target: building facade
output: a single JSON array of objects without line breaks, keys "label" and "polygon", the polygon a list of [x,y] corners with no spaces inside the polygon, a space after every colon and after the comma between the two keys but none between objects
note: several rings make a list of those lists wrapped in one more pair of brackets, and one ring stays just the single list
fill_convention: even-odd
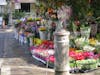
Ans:
[{"label": "building facade", "polygon": [[11,1],[15,3],[11,3],[15,5],[15,11],[17,8],[17,10],[28,13],[32,13],[34,10],[34,6],[36,2],[36,0],[12,0],[14,1]]},{"label": "building facade", "polygon": [[6,0],[0,0],[0,14],[4,13],[5,9],[5,7],[7,4]]}]

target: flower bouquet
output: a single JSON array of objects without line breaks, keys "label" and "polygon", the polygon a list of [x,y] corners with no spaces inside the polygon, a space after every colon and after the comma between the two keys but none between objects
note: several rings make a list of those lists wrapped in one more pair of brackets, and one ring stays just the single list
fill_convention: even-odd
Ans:
[{"label": "flower bouquet", "polygon": [[91,28],[89,27],[82,27],[80,28],[81,36],[82,37],[86,37],[84,38],[89,39],[90,35]]},{"label": "flower bouquet", "polygon": [[28,19],[27,17],[27,22],[33,22],[35,20],[31,17],[29,17]]},{"label": "flower bouquet", "polygon": [[40,26],[39,31],[46,31],[46,28],[45,27],[41,27]]},{"label": "flower bouquet", "polygon": [[84,38],[86,37],[80,37],[82,38],[78,38],[75,40],[75,44],[77,48],[81,48],[82,50],[83,46],[90,44],[89,43],[89,41]]},{"label": "flower bouquet", "polygon": [[33,55],[42,61],[49,63],[49,62],[54,64],[54,56],[53,58],[54,52],[54,51],[53,47],[54,49],[53,44],[51,41],[43,41],[41,44],[35,47],[30,47],[30,48],[32,55]]},{"label": "flower bouquet", "polygon": [[16,20],[14,23],[15,28],[19,27],[19,25],[20,25],[22,21],[20,20]]}]

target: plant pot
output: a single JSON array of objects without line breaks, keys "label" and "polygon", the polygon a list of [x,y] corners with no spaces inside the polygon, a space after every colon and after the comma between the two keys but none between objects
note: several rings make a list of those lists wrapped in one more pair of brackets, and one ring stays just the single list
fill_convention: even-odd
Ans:
[{"label": "plant pot", "polygon": [[91,27],[91,37],[94,37],[96,35],[97,31],[98,24],[92,24],[90,25]]},{"label": "plant pot", "polygon": [[39,31],[40,39],[42,40],[46,40],[47,38],[47,31]]}]

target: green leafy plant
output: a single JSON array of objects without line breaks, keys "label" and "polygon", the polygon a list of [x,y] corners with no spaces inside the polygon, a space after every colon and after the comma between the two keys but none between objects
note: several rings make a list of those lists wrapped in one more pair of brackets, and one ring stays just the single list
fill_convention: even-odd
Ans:
[{"label": "green leafy plant", "polygon": [[4,19],[7,26],[8,22],[9,16],[6,12],[4,15],[3,13],[3,21]]},{"label": "green leafy plant", "polygon": [[25,12],[23,12],[15,11],[13,14],[13,18],[16,19],[20,19],[20,18],[25,16]]},{"label": "green leafy plant", "polygon": [[96,38],[100,43],[100,33],[98,33],[96,34]]}]

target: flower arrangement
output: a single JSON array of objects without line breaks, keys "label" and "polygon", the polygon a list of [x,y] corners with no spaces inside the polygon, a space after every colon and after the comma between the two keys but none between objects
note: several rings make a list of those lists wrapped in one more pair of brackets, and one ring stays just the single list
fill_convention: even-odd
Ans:
[{"label": "flower arrangement", "polygon": [[20,20],[16,20],[14,24],[16,29],[18,26],[19,28],[19,24],[20,25],[22,21]]},{"label": "flower arrangement", "polygon": [[33,22],[35,20],[31,17],[30,16],[27,20],[27,22]]},{"label": "flower arrangement", "polygon": [[98,42],[99,41],[94,38],[90,38],[92,39],[89,39],[89,43],[93,46],[96,46]]},{"label": "flower arrangement", "polygon": [[[70,62],[70,67],[72,71],[74,68],[74,71],[77,69],[81,70],[83,72],[84,70],[84,72],[88,70],[95,69],[97,68],[98,64],[99,62],[100,64],[100,61],[98,61],[100,57],[100,53],[98,53],[100,52],[96,53],[96,48],[92,47],[88,48],[87,49],[85,48],[87,50],[83,50],[82,48],[87,45],[87,44],[84,44],[84,41],[87,41],[87,40],[84,39],[86,38],[78,38],[77,41],[77,43],[80,43],[82,40],[82,46],[80,50],[80,47],[78,50],[76,46],[76,48],[69,48],[69,52]],[[32,53],[34,54],[35,51],[35,55],[39,58],[43,60],[44,60],[44,61],[49,63],[49,66],[53,67],[54,65],[55,59],[54,52],[55,54],[54,47],[54,43],[50,41],[45,40],[44,42],[43,40],[41,44],[36,46],[36,48],[34,47],[33,51],[31,48]],[[89,41],[88,41],[88,45],[89,45]],[[90,48],[91,48],[93,49],[91,50]],[[87,66],[84,66],[85,65]]]},{"label": "flower arrangement", "polygon": [[40,18],[36,18],[33,20],[37,21],[41,21],[43,19],[39,17]]},{"label": "flower arrangement", "polygon": [[80,38],[75,39],[75,44],[77,48],[82,48],[84,46],[89,44],[89,41],[85,39],[87,38],[82,37]]},{"label": "flower arrangement", "polygon": [[40,27],[39,30],[42,31],[46,31],[46,28],[44,27]]},{"label": "flower arrangement", "polygon": [[76,51],[70,51],[69,54],[70,57],[75,60],[79,60],[92,59],[98,59],[99,55],[100,54],[94,54],[94,52],[86,51],[78,50],[74,50]]}]

